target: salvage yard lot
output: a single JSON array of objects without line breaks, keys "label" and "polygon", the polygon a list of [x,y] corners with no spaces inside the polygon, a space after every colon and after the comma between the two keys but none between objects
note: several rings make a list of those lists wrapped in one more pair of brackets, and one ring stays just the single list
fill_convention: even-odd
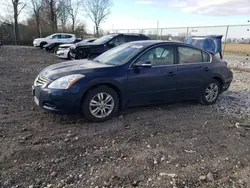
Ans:
[{"label": "salvage yard lot", "polygon": [[[48,113],[35,106],[31,94],[31,86],[38,72],[47,66],[61,61],[52,54],[47,54],[42,50],[29,47],[21,47],[5,46],[0,49],[0,176],[0,187],[17,187],[21,188],[34,187],[100,187],[176,187],[181,188],[187,187],[191,188],[198,187],[250,187],[250,153],[249,149],[250,143],[249,132],[245,126],[249,120],[250,110],[249,88],[250,82],[250,73],[239,70],[234,71],[234,81],[229,91],[222,95],[216,105],[210,106],[203,106],[193,102],[187,102],[129,109],[122,112],[120,116],[103,123],[88,123],[79,115],[64,116]],[[206,180],[202,180],[206,175],[210,172],[210,176]]]}]

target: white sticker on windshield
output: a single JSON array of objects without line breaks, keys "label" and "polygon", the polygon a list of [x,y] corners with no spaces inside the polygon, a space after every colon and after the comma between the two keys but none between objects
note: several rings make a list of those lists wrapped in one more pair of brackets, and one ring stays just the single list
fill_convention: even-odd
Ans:
[{"label": "white sticker on windshield", "polygon": [[139,49],[143,47],[143,46],[138,45],[134,45],[130,47],[134,48],[138,48]]}]

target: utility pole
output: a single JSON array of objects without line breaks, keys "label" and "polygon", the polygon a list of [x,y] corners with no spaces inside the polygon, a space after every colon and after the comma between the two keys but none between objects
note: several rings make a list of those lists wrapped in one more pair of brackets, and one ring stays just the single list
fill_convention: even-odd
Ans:
[{"label": "utility pole", "polygon": [[157,41],[159,38],[159,20],[157,20]]}]

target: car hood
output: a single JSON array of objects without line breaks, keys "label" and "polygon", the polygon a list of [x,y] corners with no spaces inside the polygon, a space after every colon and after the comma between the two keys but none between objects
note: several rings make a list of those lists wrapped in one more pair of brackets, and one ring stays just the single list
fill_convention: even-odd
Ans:
[{"label": "car hood", "polygon": [[73,74],[84,74],[92,72],[97,69],[111,67],[111,65],[107,65],[92,61],[90,60],[85,59],[81,60],[78,60],[68,61],[56,64],[49,66],[42,70],[40,74],[45,77],[51,80],[55,80],[61,77]]},{"label": "car hood", "polygon": [[33,40],[38,40],[36,41],[41,40],[45,40],[45,38],[37,38]]}]

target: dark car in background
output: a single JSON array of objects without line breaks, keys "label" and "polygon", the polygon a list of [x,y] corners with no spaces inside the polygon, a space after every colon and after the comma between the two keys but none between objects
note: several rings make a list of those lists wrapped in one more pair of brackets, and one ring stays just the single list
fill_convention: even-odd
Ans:
[{"label": "dark car in background", "polygon": [[206,51],[200,48],[190,45],[178,42],[170,42],[147,40],[127,43],[114,48],[91,60],[86,59],[70,61],[52,65],[42,70],[34,81],[33,90],[33,95],[35,103],[41,107],[50,111],[65,113],[82,112],[85,117],[89,120],[97,122],[106,120],[117,114],[119,110],[128,107],[151,104],[187,100],[196,100],[206,105],[214,104],[217,100],[220,94],[228,89],[233,79],[233,74],[227,66],[226,62]]},{"label": "dark car in background", "polygon": [[[44,45],[44,47],[47,52],[56,53],[60,45],[62,45],[66,43],[64,42],[57,42],[59,41],[52,43]],[[73,44],[75,44],[80,42],[84,39],[78,38],[76,38],[73,42],[69,43],[67,43],[68,45]]]},{"label": "dark car in background", "polygon": [[71,57],[75,59],[83,59],[87,58],[88,59],[92,59],[105,52],[115,47],[128,42],[134,41],[147,40],[151,40],[150,37],[147,36],[142,34],[111,34],[104,36],[94,41],[93,43],[89,44],[78,44],[74,47],[71,47],[70,52]]},{"label": "dark car in background", "polygon": [[70,52],[70,47],[73,47],[78,44],[83,44],[90,43],[96,40],[96,38],[86,38],[88,39],[84,39],[79,42],[78,42],[71,44],[63,44],[58,46],[58,50],[56,51],[57,57],[64,59],[71,59]]}]

